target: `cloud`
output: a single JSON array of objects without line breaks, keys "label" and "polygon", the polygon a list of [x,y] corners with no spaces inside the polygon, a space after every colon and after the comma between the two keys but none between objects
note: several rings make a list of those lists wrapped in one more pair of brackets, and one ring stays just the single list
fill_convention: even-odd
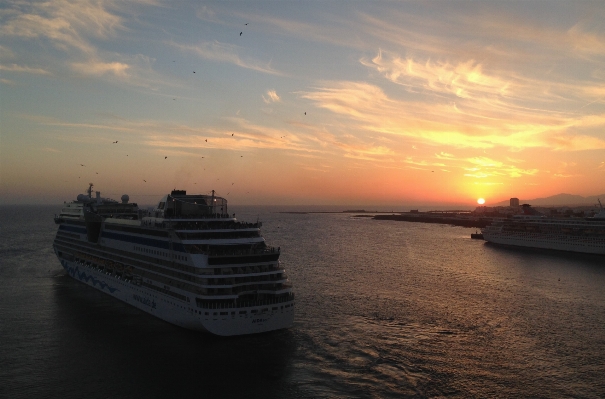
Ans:
[{"label": "cloud", "polygon": [[268,90],[266,94],[267,94],[267,97],[263,96],[265,95],[262,96],[265,103],[270,104],[268,103],[280,102],[281,100],[275,90]]},{"label": "cloud", "polygon": [[492,160],[492,159],[485,157],[476,157],[466,160],[472,164],[478,165],[482,167],[500,167],[503,165],[502,162]]},{"label": "cloud", "polygon": [[448,160],[455,159],[454,155],[448,153],[442,152],[438,153],[440,154],[435,154],[435,157],[439,159],[444,159]]},{"label": "cloud", "polygon": [[106,74],[110,74],[121,77],[127,77],[127,71],[130,66],[126,64],[119,62],[106,62],[90,60],[90,61],[83,63],[72,63],[71,66],[72,69],[77,72],[84,75],[90,75],[101,76]]},{"label": "cloud", "polygon": [[272,68],[270,62],[264,63],[254,60],[242,60],[237,53],[238,47],[234,45],[214,41],[212,42],[205,42],[194,45],[181,44],[173,42],[167,43],[183,51],[194,53],[203,58],[214,61],[233,64],[243,68],[250,69],[258,72],[275,75],[282,75],[282,73]]},{"label": "cloud", "polygon": [[[353,130],[405,137],[430,144],[445,145],[456,148],[488,148],[501,147],[517,150],[525,148],[549,148],[554,150],[573,151],[605,148],[605,140],[597,135],[605,126],[605,115],[569,115],[553,113],[546,113],[539,109],[526,109],[512,113],[512,106],[505,107],[487,102],[463,98],[459,104],[433,98],[401,96],[402,98],[389,97],[381,87],[364,82],[337,81],[325,82],[309,91],[297,93],[303,98],[310,100],[318,107],[331,111]],[[483,85],[481,90],[491,85]]]},{"label": "cloud", "polygon": [[403,59],[396,55],[380,50],[377,56],[370,60],[363,58],[359,61],[364,65],[373,68],[394,83],[416,89],[421,88],[425,90],[447,94],[452,94],[458,97],[465,98],[474,97],[479,94],[502,95],[506,94],[510,84],[497,77],[485,74],[482,70],[482,65],[473,60],[451,64],[447,62],[432,62],[428,60],[424,63],[415,62],[412,58]]},{"label": "cloud", "polygon": [[28,3],[14,2],[10,12],[4,14],[5,18],[0,29],[0,36],[19,37],[25,39],[45,38],[56,47],[63,50],[76,49],[85,53],[92,53],[96,50],[85,37],[90,36],[101,38],[105,38],[114,34],[117,29],[123,29],[122,20],[119,16],[111,13],[105,8],[106,2],[92,1],[85,0],[73,2],[65,0],[58,0],[50,2],[36,2]]},{"label": "cloud", "polygon": [[33,68],[25,66],[20,66],[16,64],[11,64],[13,65],[0,65],[0,70],[12,72],[25,73],[35,74],[42,75],[50,75],[52,74],[48,71],[41,68]]}]

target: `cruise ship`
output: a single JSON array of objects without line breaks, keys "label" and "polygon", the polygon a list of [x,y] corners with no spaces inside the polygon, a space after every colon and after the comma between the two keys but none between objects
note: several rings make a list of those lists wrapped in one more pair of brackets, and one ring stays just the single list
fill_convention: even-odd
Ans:
[{"label": "cruise ship", "polygon": [[261,224],[240,222],[228,213],[227,200],[216,195],[189,195],[183,190],[175,190],[164,196],[153,210],[142,210],[124,194],[120,202],[101,197],[99,191],[93,198],[91,183],[86,194],[78,195],[77,200],[65,204],[60,214],[54,216],[58,229],[53,245],[54,251],[67,274],[79,281],[168,322],[188,329],[226,336],[259,333],[291,327],[293,322],[295,301],[292,286],[279,260],[280,248],[268,247],[260,232]]},{"label": "cruise ship", "polygon": [[537,213],[528,205],[524,205],[524,213],[507,219],[497,219],[489,225],[482,229],[483,238],[490,243],[513,246],[565,251],[581,253],[605,255],[605,211],[599,201],[602,210],[592,218],[554,218],[546,217]]}]

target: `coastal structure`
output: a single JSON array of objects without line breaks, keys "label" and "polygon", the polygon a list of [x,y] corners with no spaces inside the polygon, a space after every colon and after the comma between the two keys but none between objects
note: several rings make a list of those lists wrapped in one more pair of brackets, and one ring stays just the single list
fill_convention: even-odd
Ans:
[{"label": "coastal structure", "polygon": [[125,195],[121,203],[101,197],[99,191],[93,199],[91,183],[86,195],[80,194],[75,201],[66,204],[54,220],[59,226],[53,245],[55,253],[64,268],[70,276],[90,286],[166,321],[185,328],[226,336],[265,332],[290,327],[293,322],[295,302],[291,284],[279,260],[280,248],[268,247],[260,231],[261,223],[243,223],[228,214],[227,199],[213,195],[187,195],[185,191],[175,190],[162,198],[152,211],[143,211]]},{"label": "coastal structure", "polygon": [[600,212],[593,217],[587,218],[550,218],[535,212],[529,205],[523,204],[523,214],[507,218],[494,219],[492,223],[482,229],[483,238],[487,241],[492,243],[511,246],[547,249],[605,255],[605,211],[602,206]]}]

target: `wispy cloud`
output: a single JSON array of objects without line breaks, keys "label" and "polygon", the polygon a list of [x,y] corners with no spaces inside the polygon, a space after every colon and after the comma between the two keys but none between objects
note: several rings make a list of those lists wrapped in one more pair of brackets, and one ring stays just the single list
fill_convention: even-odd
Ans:
[{"label": "wispy cloud", "polygon": [[0,36],[11,36],[29,39],[44,38],[59,49],[66,50],[72,48],[87,53],[95,53],[95,48],[86,37],[90,36],[105,38],[114,34],[117,29],[123,29],[122,20],[119,16],[108,11],[106,7],[109,2],[95,1],[81,1],[73,2],[65,0],[59,0],[50,2],[14,3],[10,12],[3,13],[5,17],[0,32]]},{"label": "wispy cloud", "polygon": [[[304,98],[314,102],[316,106],[329,110],[335,114],[350,121],[351,129],[401,136],[434,144],[444,145],[456,148],[485,148],[502,147],[512,149],[517,149],[541,147],[564,151],[594,149],[605,149],[605,140],[597,135],[598,130],[605,127],[605,115],[546,115],[540,110],[527,110],[514,114],[502,112],[499,107],[491,107],[489,103],[476,103],[469,99],[461,99],[460,107],[447,101],[423,101],[423,98],[397,99],[387,96],[382,88],[363,82],[325,82],[314,90],[298,93]],[[474,107],[481,107],[482,114],[478,114]]]},{"label": "wispy cloud", "polygon": [[107,62],[90,60],[84,63],[79,62],[75,62],[71,64],[72,69],[83,75],[92,75],[101,76],[109,73],[110,74],[121,77],[127,77],[127,70],[129,69],[129,65],[119,62]]},{"label": "wispy cloud", "polygon": [[221,62],[233,64],[243,68],[250,69],[258,72],[275,75],[282,75],[282,73],[272,68],[270,62],[263,63],[256,60],[245,60],[241,59],[237,52],[239,47],[231,44],[221,43],[217,41],[213,41],[211,42],[204,42],[194,45],[182,44],[174,42],[167,43],[183,51],[193,53],[205,59]]},{"label": "wispy cloud", "polygon": [[482,69],[482,65],[473,60],[451,64],[447,62],[433,62],[429,60],[423,63],[418,62],[410,58],[403,59],[396,55],[381,51],[371,60],[363,58],[359,61],[364,65],[375,69],[392,82],[415,89],[425,89],[434,92],[452,94],[458,97],[467,98],[475,97],[479,94],[488,94],[506,95],[510,83],[499,78],[485,74]]},{"label": "wispy cloud", "polygon": [[26,73],[42,75],[50,75],[52,74],[48,71],[44,69],[40,68],[33,68],[25,66],[21,66],[16,64],[11,64],[13,65],[0,65],[0,70],[11,72]]},{"label": "wispy cloud", "polygon": [[268,104],[281,101],[281,99],[275,90],[268,90],[266,94],[267,96],[266,98],[263,94],[263,101]]}]

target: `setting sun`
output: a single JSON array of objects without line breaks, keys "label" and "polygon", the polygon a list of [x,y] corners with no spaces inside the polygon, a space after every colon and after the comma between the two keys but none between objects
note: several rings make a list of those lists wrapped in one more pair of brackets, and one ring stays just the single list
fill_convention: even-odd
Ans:
[{"label": "setting sun", "polygon": [[481,198],[480,197],[477,201],[478,204],[483,205],[485,203],[485,199]]}]

